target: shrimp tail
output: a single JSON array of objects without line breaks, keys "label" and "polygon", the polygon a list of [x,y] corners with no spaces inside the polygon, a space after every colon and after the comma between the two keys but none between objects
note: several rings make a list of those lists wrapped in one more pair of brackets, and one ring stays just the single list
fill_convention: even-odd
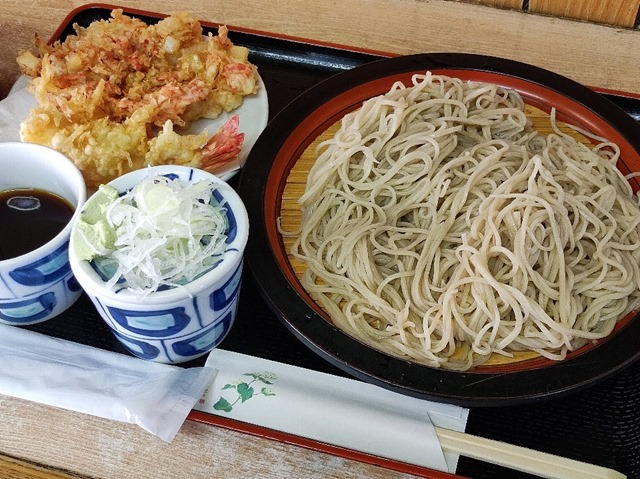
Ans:
[{"label": "shrimp tail", "polygon": [[209,140],[202,150],[202,156],[201,165],[202,169],[212,173],[220,173],[222,169],[229,172],[232,162],[236,163],[244,141],[245,134],[238,131],[239,123],[239,119],[238,115],[233,115]]}]

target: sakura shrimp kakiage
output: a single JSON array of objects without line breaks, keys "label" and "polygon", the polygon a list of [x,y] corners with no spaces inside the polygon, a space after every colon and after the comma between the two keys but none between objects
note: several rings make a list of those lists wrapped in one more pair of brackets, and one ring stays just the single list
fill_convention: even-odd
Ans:
[{"label": "sakura shrimp kakiage", "polygon": [[69,156],[82,171],[88,186],[97,186],[125,173],[148,165],[175,164],[198,167],[214,173],[223,165],[235,159],[241,150],[244,134],[238,131],[238,118],[234,114],[217,132],[183,133],[192,123],[200,118],[215,119],[225,112],[232,112],[241,105],[245,96],[256,94],[258,87],[257,68],[248,61],[248,49],[231,43],[226,26],[220,26],[217,35],[204,36],[200,22],[185,13],[175,14],[151,26],[116,9],[109,20],[97,21],[85,28],[75,25],[75,34],[49,46],[36,37],[36,52],[21,52],[17,59],[23,73],[31,78],[29,86],[38,103],[22,124],[20,132],[22,140],[47,145]]}]

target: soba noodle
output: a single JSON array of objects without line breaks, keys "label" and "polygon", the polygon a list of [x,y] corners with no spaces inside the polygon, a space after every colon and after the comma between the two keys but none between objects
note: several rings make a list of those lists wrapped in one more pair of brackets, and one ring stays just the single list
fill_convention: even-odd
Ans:
[{"label": "soba noodle", "polygon": [[615,166],[620,152],[615,144],[603,142],[592,149],[556,129],[546,136],[534,131],[524,112],[524,103],[518,93],[491,84],[471,83],[429,73],[414,76],[410,87],[397,82],[388,93],[368,100],[357,110],[345,116],[335,137],[318,145],[317,160],[309,173],[305,192],[299,200],[303,211],[302,226],[291,253],[307,265],[302,284],[342,330],[370,346],[394,356],[436,367],[463,370],[479,365],[494,353],[510,356],[515,351],[534,351],[550,359],[563,359],[567,353],[593,340],[609,335],[619,318],[634,307],[640,295],[640,208],[628,182]]}]

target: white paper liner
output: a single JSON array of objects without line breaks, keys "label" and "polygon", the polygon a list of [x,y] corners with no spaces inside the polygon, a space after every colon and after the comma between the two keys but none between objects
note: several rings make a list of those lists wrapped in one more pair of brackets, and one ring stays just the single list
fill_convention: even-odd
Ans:
[{"label": "white paper liner", "polygon": [[21,121],[27,116],[29,111],[37,105],[34,96],[23,87],[19,88],[14,88],[7,97],[0,102],[0,142],[10,142],[21,141],[19,132]]},{"label": "white paper liner", "polygon": [[205,412],[268,428],[325,443],[406,463],[452,473],[456,470],[459,455],[443,452],[433,426],[464,432],[468,416],[468,409],[409,397],[363,382],[220,349],[216,349],[209,354],[206,365],[219,371],[213,383],[195,409]]}]

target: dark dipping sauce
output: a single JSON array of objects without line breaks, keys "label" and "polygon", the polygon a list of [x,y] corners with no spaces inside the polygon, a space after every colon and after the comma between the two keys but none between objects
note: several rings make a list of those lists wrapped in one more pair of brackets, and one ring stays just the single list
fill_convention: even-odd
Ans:
[{"label": "dark dipping sauce", "polygon": [[32,251],[45,244],[56,236],[69,222],[74,212],[74,207],[66,200],[50,192],[38,189],[13,189],[0,192],[0,261],[16,257]]}]

